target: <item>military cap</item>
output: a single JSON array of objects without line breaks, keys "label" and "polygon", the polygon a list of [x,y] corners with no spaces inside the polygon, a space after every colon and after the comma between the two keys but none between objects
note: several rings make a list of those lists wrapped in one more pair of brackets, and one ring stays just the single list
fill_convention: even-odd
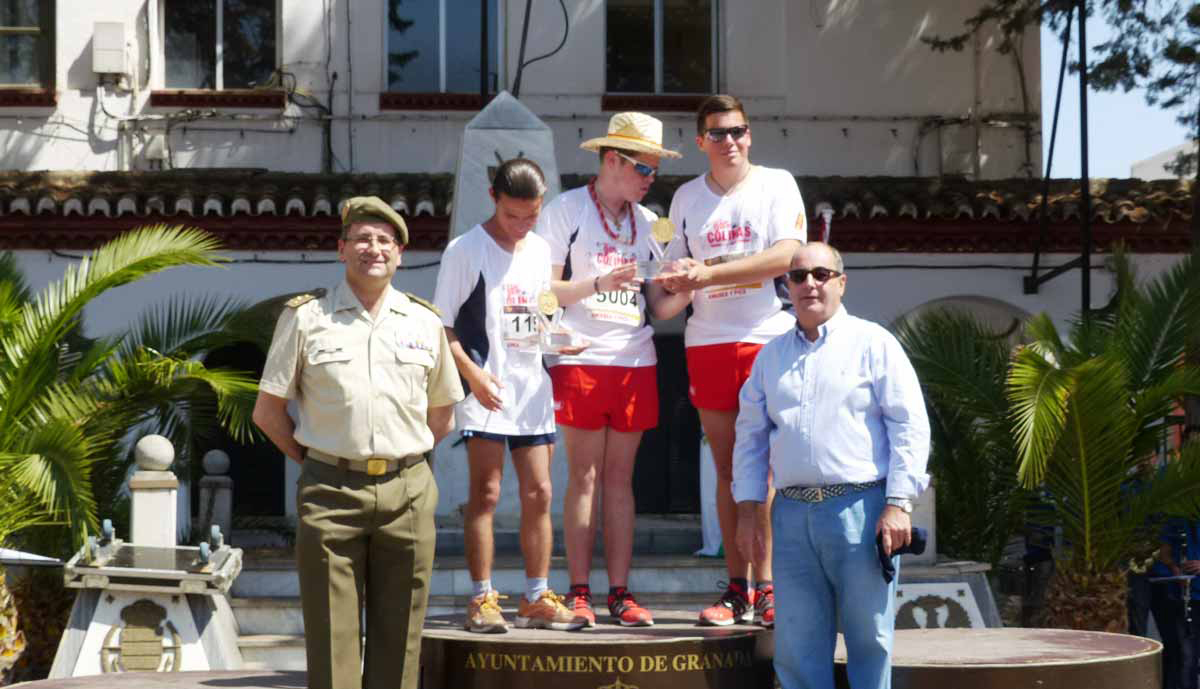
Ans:
[{"label": "military cap", "polygon": [[403,245],[407,245],[409,238],[407,226],[402,217],[390,206],[377,196],[361,196],[351,198],[345,201],[342,208],[341,216],[343,232],[347,232],[352,224],[358,222],[386,222],[394,228],[397,241]]}]

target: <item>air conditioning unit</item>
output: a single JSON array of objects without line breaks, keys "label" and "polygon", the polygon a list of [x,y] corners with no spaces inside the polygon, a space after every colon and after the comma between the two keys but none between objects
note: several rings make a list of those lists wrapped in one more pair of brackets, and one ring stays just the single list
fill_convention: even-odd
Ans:
[{"label": "air conditioning unit", "polygon": [[92,56],[93,72],[100,74],[124,74],[126,70],[125,24],[120,22],[95,22],[94,27],[92,46]]}]

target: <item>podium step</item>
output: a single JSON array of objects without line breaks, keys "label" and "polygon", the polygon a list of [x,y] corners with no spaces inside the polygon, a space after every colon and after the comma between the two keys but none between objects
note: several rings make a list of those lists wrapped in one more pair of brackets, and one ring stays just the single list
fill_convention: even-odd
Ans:
[{"label": "podium step", "polygon": [[[629,584],[631,589],[639,593],[696,593],[717,591],[717,582],[727,578],[723,559],[694,557],[690,555],[634,555]],[[245,598],[296,597],[300,594],[294,559],[287,557],[266,557],[247,552],[242,572],[234,583],[231,596]],[[437,556],[430,588],[433,596],[470,594],[472,587],[464,556]],[[493,585],[502,592],[524,591],[525,577],[522,557],[515,555],[503,555],[496,558],[492,575]],[[569,586],[565,556],[554,556],[551,562],[550,587],[564,593]],[[602,558],[593,561],[590,583],[594,591],[608,591],[609,583]]]},{"label": "podium step", "polygon": [[[634,534],[634,554],[691,554],[703,546],[702,528],[699,514],[668,514],[664,515],[637,515]],[[234,528],[229,540],[230,544],[247,550],[262,549],[283,552],[290,551],[295,529],[294,518],[281,517],[273,518],[245,518]],[[458,515],[442,515],[437,517],[437,540],[436,551],[439,556],[462,556],[464,552],[462,518]],[[495,522],[494,541],[497,554],[519,554],[519,535],[516,518],[508,515],[498,515]],[[564,555],[561,516],[556,514],[554,532],[555,554]],[[596,553],[602,554],[602,534],[597,532]]]},{"label": "podium step", "polygon": [[303,634],[261,634],[251,635],[241,634],[239,638],[239,646],[243,660],[243,670],[253,670],[305,671],[307,669]]},{"label": "podium step", "polygon": [[[299,600],[295,598],[236,598],[231,601],[240,628],[239,645],[246,670],[306,670],[303,623]],[[651,610],[699,610],[716,600],[717,592],[700,594],[639,594],[638,601]],[[432,616],[459,613],[465,609],[468,596],[431,596],[428,615]],[[602,596],[597,596],[598,629],[602,630],[609,626]],[[516,616],[516,603],[503,607],[506,618],[511,622]],[[520,593],[514,590],[512,598],[503,602],[512,603]]]},{"label": "podium step", "polygon": [[[270,647],[293,637],[302,637],[304,632],[301,604],[298,598],[267,598],[233,598],[231,603],[242,639],[249,639],[252,647]],[[651,609],[695,609],[698,613],[701,608],[713,603],[720,593],[715,588],[712,592],[679,594],[638,594],[638,602]],[[427,615],[433,616],[458,613],[465,610],[469,596],[444,596],[431,596]],[[511,617],[515,616],[519,591],[512,591],[504,606],[505,613]],[[597,606],[597,613],[603,620],[607,614],[605,607],[606,590],[602,592],[597,589],[594,599]]]}]

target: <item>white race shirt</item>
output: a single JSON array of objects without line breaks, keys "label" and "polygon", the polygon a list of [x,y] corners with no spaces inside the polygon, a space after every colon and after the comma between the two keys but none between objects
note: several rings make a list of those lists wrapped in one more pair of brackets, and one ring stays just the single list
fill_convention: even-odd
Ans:
[{"label": "white race shirt", "polygon": [[550,379],[543,367],[541,353],[523,350],[518,343],[538,333],[537,296],[550,286],[550,248],[540,236],[530,232],[513,254],[498,245],[481,225],[477,225],[468,232],[452,240],[443,253],[434,299],[444,325],[452,328],[465,351],[475,363],[501,381],[500,395],[504,407],[496,413],[486,410],[464,384],[467,398],[456,406],[457,427],[461,430],[475,430],[506,435],[530,435],[551,433],[555,430]]},{"label": "white race shirt", "polygon": [[[677,237],[670,247],[669,258],[689,256],[708,265],[714,265],[757,254],[786,239],[806,241],[806,220],[804,204],[795,179],[785,170],[754,166],[746,179],[730,194],[721,197],[709,190],[704,174],[680,186],[673,197],[669,215],[677,229]],[[788,330],[795,319],[785,311],[771,279],[747,284],[714,286],[695,292],[685,332],[686,347],[735,342],[763,343]]]},{"label": "white race shirt", "polygon": [[[633,204],[636,221],[636,237],[631,229],[628,214],[619,226],[609,223],[608,227],[618,238],[610,237],[586,186],[562,193],[542,209],[536,232],[545,238],[550,247],[551,264],[564,266],[563,280],[593,279],[625,264],[652,258],[650,228],[658,216],[639,204]],[[647,324],[644,293],[624,290],[616,290],[592,295],[564,308],[561,324],[587,338],[589,346],[579,355],[557,357],[557,364],[595,365],[637,367],[654,365],[656,360],[652,328]]]}]

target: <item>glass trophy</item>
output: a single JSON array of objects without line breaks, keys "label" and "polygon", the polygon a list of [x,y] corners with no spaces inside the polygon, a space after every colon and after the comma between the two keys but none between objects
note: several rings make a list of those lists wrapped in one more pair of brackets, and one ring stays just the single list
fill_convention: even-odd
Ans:
[{"label": "glass trophy", "polygon": [[560,314],[559,303],[557,298],[552,291],[546,290],[539,295],[537,301],[538,337],[521,351],[526,351],[550,354],[558,354],[564,351],[578,349],[587,345],[587,341],[574,332],[562,325],[559,318]]},{"label": "glass trophy", "polygon": [[649,260],[638,260],[637,265],[637,277],[645,279],[654,279],[670,272],[673,261],[665,259],[668,251],[675,238],[675,226],[669,218],[660,218],[651,225],[651,235],[649,244],[653,258]]}]

